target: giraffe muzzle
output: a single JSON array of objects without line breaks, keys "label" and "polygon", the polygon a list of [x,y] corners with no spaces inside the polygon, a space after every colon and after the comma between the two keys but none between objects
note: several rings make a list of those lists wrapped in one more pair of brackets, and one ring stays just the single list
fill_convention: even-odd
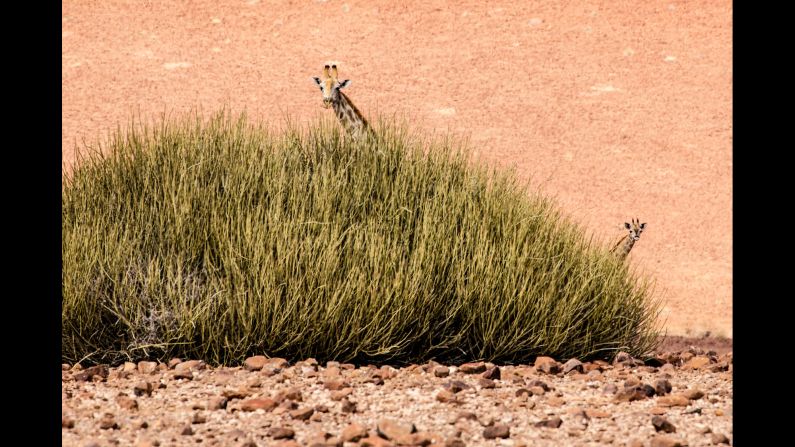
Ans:
[{"label": "giraffe muzzle", "polygon": [[332,100],[330,99],[324,99],[323,102],[323,107],[327,109],[331,107],[332,103]]}]

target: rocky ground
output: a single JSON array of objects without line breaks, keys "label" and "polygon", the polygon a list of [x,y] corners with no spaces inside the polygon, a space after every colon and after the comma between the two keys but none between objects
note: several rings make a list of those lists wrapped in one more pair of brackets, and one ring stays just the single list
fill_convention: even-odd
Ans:
[{"label": "rocky ground", "polygon": [[540,356],[533,365],[499,365],[476,363],[453,366],[433,362],[396,369],[389,366],[357,366],[332,362],[322,365],[310,358],[291,365],[283,359],[256,356],[235,367],[211,367],[202,361],[173,359],[167,364],[152,362],[127,363],[118,367],[62,365],[62,440],[64,446],[282,446],[499,445],[578,446],[615,445],[656,447],[683,445],[693,446],[730,444],[732,440],[733,353],[692,346],[683,351],[661,353],[645,363],[621,353],[613,363],[567,361],[563,362]]}]

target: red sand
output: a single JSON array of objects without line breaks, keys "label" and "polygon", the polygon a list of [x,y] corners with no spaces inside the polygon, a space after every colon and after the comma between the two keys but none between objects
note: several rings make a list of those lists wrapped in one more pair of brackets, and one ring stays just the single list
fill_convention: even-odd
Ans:
[{"label": "red sand", "polygon": [[565,210],[609,244],[624,235],[620,225],[636,216],[649,225],[627,260],[657,279],[669,333],[695,336],[709,330],[713,335],[732,336],[732,7],[729,1],[558,2],[464,1],[204,1],[179,2],[67,0],[63,2],[63,157],[66,170],[74,160],[73,145],[101,137],[138,111],[152,119],[164,111],[180,112],[200,106],[206,113],[227,104],[235,111],[246,109],[251,116],[281,123],[284,111],[301,123],[322,114],[320,93],[312,81],[327,60],[339,61],[341,77],[353,80],[346,93],[366,115],[395,112],[411,116],[420,127],[466,135],[485,161],[514,169],[524,179],[529,178],[557,197]]}]

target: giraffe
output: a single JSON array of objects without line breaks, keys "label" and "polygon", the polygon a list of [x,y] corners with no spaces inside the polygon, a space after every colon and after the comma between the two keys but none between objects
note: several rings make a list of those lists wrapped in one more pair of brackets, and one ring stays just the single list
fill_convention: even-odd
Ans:
[{"label": "giraffe", "polygon": [[[626,222],[625,222],[624,226],[630,233],[620,239],[611,250],[611,252],[617,253],[618,258],[623,261],[627,256],[633,247],[635,243],[640,237],[640,235],[645,228],[646,223],[640,223],[638,218],[633,219],[631,224]],[[616,250],[620,247],[620,250]]]},{"label": "giraffe", "polygon": [[338,73],[336,65],[331,65],[325,64],[323,71],[323,78],[313,77],[314,81],[319,87],[323,95],[323,107],[328,108],[332,106],[337,117],[345,130],[357,141],[363,135],[372,135],[373,131],[368,122],[361,113],[345,94],[341,92],[341,89],[351,84],[349,79],[339,82],[337,78]]}]

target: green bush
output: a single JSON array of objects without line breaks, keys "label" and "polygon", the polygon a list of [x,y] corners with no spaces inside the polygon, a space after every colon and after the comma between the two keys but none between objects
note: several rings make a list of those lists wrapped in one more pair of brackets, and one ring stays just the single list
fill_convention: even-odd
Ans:
[{"label": "green bush", "polygon": [[335,122],[326,121],[276,132],[221,111],[207,120],[197,114],[117,131],[103,147],[82,147],[75,168],[64,177],[62,197],[62,356],[64,361],[105,362],[172,357],[200,358],[212,363],[234,363],[252,354],[361,362],[471,361],[526,362],[541,354],[562,358],[608,358],[620,349],[640,356],[655,345],[659,303],[652,297],[650,281],[636,274],[557,210],[550,200],[521,188],[511,173],[502,173],[474,163],[465,147],[449,139],[426,139],[387,119],[378,124],[377,140],[353,142],[341,135]]}]

